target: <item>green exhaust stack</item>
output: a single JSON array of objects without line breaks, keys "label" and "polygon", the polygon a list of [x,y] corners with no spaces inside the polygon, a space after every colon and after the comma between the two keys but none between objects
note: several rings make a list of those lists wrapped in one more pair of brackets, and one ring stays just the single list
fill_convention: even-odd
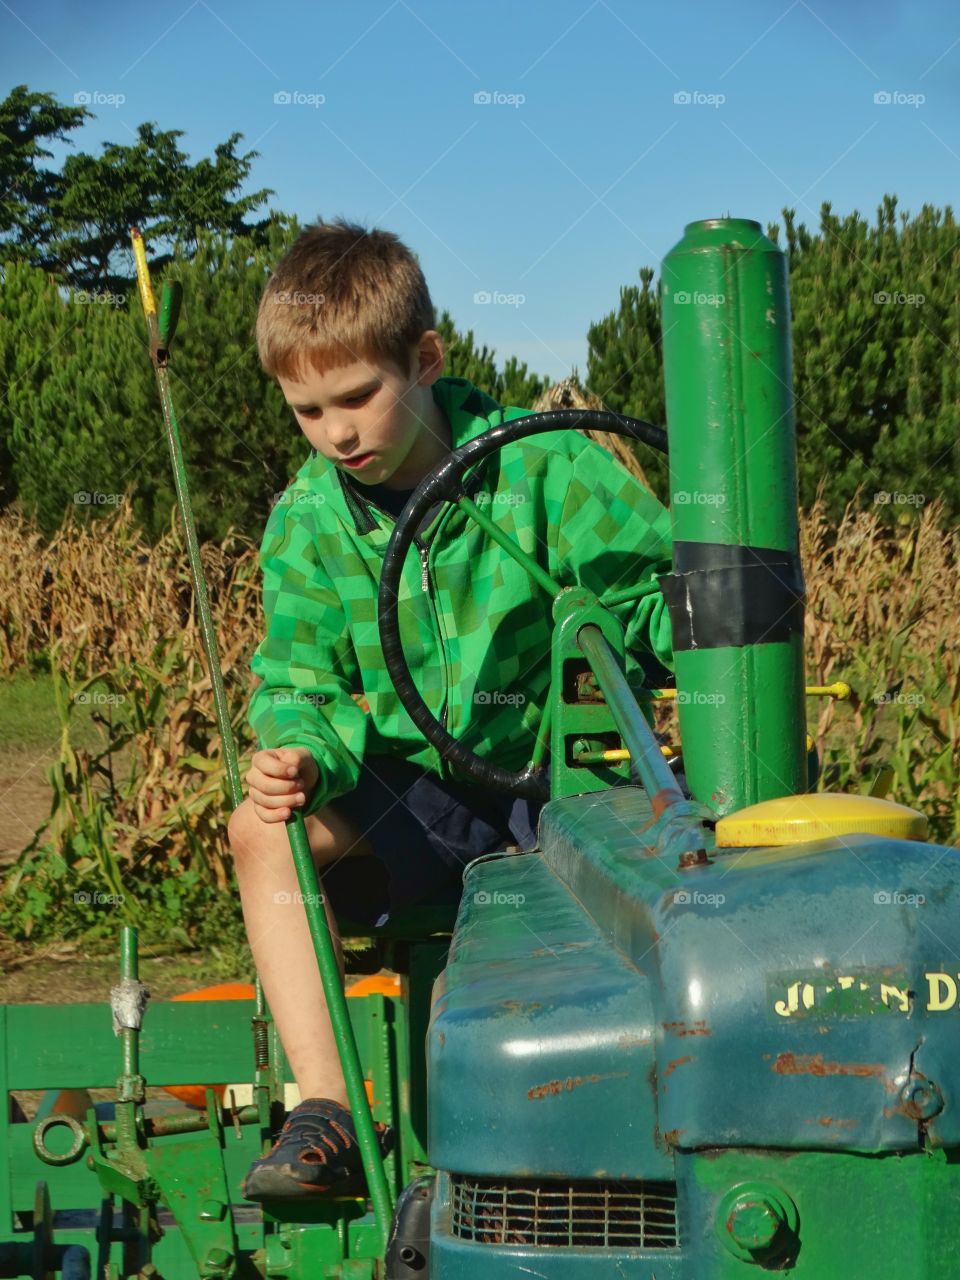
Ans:
[{"label": "green exhaust stack", "polygon": [[673,518],[674,574],[663,580],[673,626],[681,737],[687,779],[694,796],[721,815],[769,798],[802,792],[807,786],[803,653],[803,584],[799,560],[795,430],[793,404],[789,298],[785,257],[753,220],[713,219],[692,223],[664,261],[661,283],[663,347],[670,450],[670,494]]}]

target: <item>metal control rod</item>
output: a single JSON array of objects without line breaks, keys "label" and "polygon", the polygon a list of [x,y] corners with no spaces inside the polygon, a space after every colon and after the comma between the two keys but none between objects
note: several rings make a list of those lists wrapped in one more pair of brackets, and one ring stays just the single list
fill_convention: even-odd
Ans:
[{"label": "metal control rod", "polygon": [[630,756],[631,767],[650,796],[658,795],[670,802],[684,800],[683,792],[662,753],[660,745],[640,709],[612,648],[597,626],[589,624],[578,629],[577,640],[592,669]]},{"label": "metal control rod", "polygon": [[[384,1249],[387,1243],[393,1209],[393,1196],[385,1174],[335,952],[319,888],[317,870],[310,853],[302,812],[295,809],[285,824],[343,1073],[368,1187]],[[170,451],[178,503],[187,544],[204,645],[213,687],[218,726],[227,767],[228,782],[234,808],[243,800],[236,750],[198,543],[167,368],[179,307],[179,286],[165,284],[158,318],[142,237],[135,227],[132,236],[140,297],[148,329]],[[256,983],[256,1022],[262,1024],[268,1015],[259,976]],[[258,1084],[270,1079],[270,1071],[262,1069],[258,1058],[256,1074]]]}]

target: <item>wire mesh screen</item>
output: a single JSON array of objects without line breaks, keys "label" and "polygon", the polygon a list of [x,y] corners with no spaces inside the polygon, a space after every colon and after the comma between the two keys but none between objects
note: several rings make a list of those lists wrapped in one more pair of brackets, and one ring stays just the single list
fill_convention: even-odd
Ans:
[{"label": "wire mesh screen", "polygon": [[479,1243],[547,1247],[619,1247],[674,1248],[679,1246],[675,1183],[604,1181],[499,1181],[452,1174],[452,1232],[459,1238]]}]

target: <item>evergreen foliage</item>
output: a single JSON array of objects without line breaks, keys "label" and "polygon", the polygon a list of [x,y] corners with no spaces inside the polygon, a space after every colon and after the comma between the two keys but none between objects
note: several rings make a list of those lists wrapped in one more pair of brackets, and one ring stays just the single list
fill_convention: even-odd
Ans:
[{"label": "evergreen foliage", "polygon": [[960,389],[957,358],[960,351],[960,312],[956,284],[960,255],[960,235],[950,206],[941,211],[925,204],[914,219],[897,210],[896,196],[885,195],[874,228],[855,213],[840,220],[824,202],[818,236],[795,224],[794,210],[783,210],[790,269],[801,503],[809,504],[822,481],[831,510],[838,513],[861,484],[870,503],[876,495],[888,495],[890,509],[903,508],[896,495],[926,502],[943,497],[948,514],[960,515]]},{"label": "evergreen foliage", "polygon": [[192,163],[177,143],[183,130],[160,131],[154,123],[141,123],[134,144],[104,143],[99,157],[83,152],[68,155],[59,174],[41,166],[53,154],[41,144],[64,139],[93,114],[83,106],[66,107],[48,93],[33,93],[20,84],[0,105],[0,262],[27,262],[43,268],[65,285],[95,293],[117,295],[127,292],[135,277],[129,238],[130,227],[138,226],[153,248],[155,270],[170,262],[175,252],[188,257],[196,251],[198,229],[244,236],[259,244],[268,242],[270,224],[283,215],[272,215],[252,224],[245,220],[274,193],[265,188],[246,195],[239,194],[259,152],[235,153],[242,134],[236,132],[215,148],[215,158]]},{"label": "evergreen foliage", "polygon": [[[955,283],[960,265],[960,238],[952,210],[925,205],[914,219],[897,210],[897,197],[885,194],[873,227],[856,212],[840,220],[824,202],[816,234],[796,222],[795,210],[783,210],[784,227],[772,223],[767,232],[787,252],[791,295],[800,497],[801,506],[809,507],[821,485],[829,510],[837,518],[860,487],[863,502],[880,504],[894,515],[942,497],[946,516],[960,516],[960,308]],[[650,268],[642,268],[639,286],[622,287],[619,308],[588,329],[588,387],[613,410],[659,422],[664,420],[659,301]],[[663,463],[644,451],[640,460],[658,491],[665,492]]]},{"label": "evergreen foliage", "polygon": [[494,352],[485,345],[478,352],[472,330],[459,334],[448,311],[444,310],[437,322],[437,329],[444,341],[446,358],[444,369],[446,375],[465,378],[505,406],[530,407],[549,384],[549,380],[528,372],[526,364],[519,362],[514,356],[508,359],[501,370],[497,369]]},{"label": "evergreen foliage", "polygon": [[51,266],[43,247],[53,235],[51,210],[63,191],[63,176],[43,166],[42,162],[53,157],[42,143],[63,140],[92,113],[82,106],[68,107],[58,103],[52,94],[31,93],[26,85],[19,85],[0,104],[0,261],[27,261],[39,265]]},{"label": "evergreen foliage", "polygon": [[[4,501],[16,497],[49,536],[60,526],[66,512],[102,514],[127,500],[152,539],[166,531],[175,496],[146,331],[135,295],[64,289],[42,271],[23,263],[6,266],[0,286],[0,303],[9,323],[0,326],[0,460],[6,457]],[[221,539],[231,525],[251,536],[262,530],[271,506],[308,454],[309,448],[278,388],[260,369],[253,335],[257,304],[269,271],[299,230],[295,222],[272,224],[266,244],[199,231],[193,257],[176,256],[165,272],[183,283],[184,303],[170,368],[174,400],[198,529],[202,538]],[[477,350],[472,331],[461,337],[446,310],[437,322],[447,347],[446,374],[467,377],[503,403],[528,406],[548,383],[511,358],[500,371],[488,347]],[[158,293],[164,273],[156,273],[153,282]]]},{"label": "evergreen foliage", "polygon": [[[145,529],[154,537],[166,528],[173,494],[145,333],[133,285],[128,228],[139,224],[147,239],[155,282],[168,272],[184,284],[185,309],[171,373],[201,535],[219,539],[232,523],[245,530],[261,526],[271,503],[304,458],[306,446],[277,389],[259,370],[252,333],[257,303],[270,268],[298,231],[296,220],[276,212],[250,223],[271,191],[241,195],[257,152],[236,153],[236,133],[194,164],[177,144],[183,132],[142,123],[131,145],[104,144],[99,156],[76,151],[57,172],[46,166],[52,141],[67,141],[92,112],[19,85],[0,105],[0,506],[17,499],[51,533],[71,507],[105,508],[129,497]],[[941,498],[946,518],[960,517],[960,306],[956,293],[960,240],[952,209],[924,205],[914,218],[898,210],[895,195],[884,195],[874,226],[856,212],[841,218],[824,202],[816,232],[797,222],[793,208],[767,230],[787,254],[791,295],[801,505],[809,507],[819,489],[835,517],[860,489],[862,503],[883,505],[889,517]],[[588,327],[587,389],[613,411],[664,423],[659,290],[652,267],[642,266],[638,283],[621,287],[618,307]],[[436,324],[446,343],[446,373],[468,378],[503,404],[530,407],[549,384],[513,357],[498,368],[494,351],[458,329],[445,309]],[[656,492],[667,493],[664,458],[639,445],[639,459]]]},{"label": "evergreen foliage", "polygon": [[[0,326],[0,445],[13,460],[7,498],[17,492],[22,506],[51,535],[70,508],[101,512],[128,500],[152,538],[165,531],[175,499],[155,380],[147,349],[146,330],[136,298],[109,304],[99,295],[59,289],[44,273],[23,265],[7,267],[0,291],[4,313],[18,321]],[[246,530],[264,523],[271,504],[306,455],[307,446],[276,386],[259,369],[253,333],[256,306],[271,264],[281,254],[294,229],[274,226],[267,246],[201,232],[193,259],[176,258],[167,270],[183,282],[185,299],[171,369],[172,388],[200,537],[222,537],[230,525]]]},{"label": "evergreen foliage", "polygon": [[[644,267],[639,270],[640,284],[620,287],[620,307],[589,327],[587,337],[588,342],[587,381],[589,390],[603,401],[605,407],[615,412],[663,425],[666,418],[661,349],[660,305],[652,268]],[[637,456],[655,493],[662,496],[668,492],[667,460],[664,455],[644,445],[636,445]]]}]

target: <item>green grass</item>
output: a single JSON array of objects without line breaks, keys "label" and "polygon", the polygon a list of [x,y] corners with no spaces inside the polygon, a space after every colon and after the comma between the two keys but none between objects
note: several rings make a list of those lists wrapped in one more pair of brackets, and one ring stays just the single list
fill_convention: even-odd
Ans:
[{"label": "green grass", "polygon": [[[55,703],[51,676],[45,672],[19,672],[11,678],[0,681],[0,750],[22,747],[42,747],[58,741],[60,729]],[[96,708],[93,704],[77,705],[71,718],[71,741],[77,747],[92,747],[100,741],[98,730],[90,715]]]}]

